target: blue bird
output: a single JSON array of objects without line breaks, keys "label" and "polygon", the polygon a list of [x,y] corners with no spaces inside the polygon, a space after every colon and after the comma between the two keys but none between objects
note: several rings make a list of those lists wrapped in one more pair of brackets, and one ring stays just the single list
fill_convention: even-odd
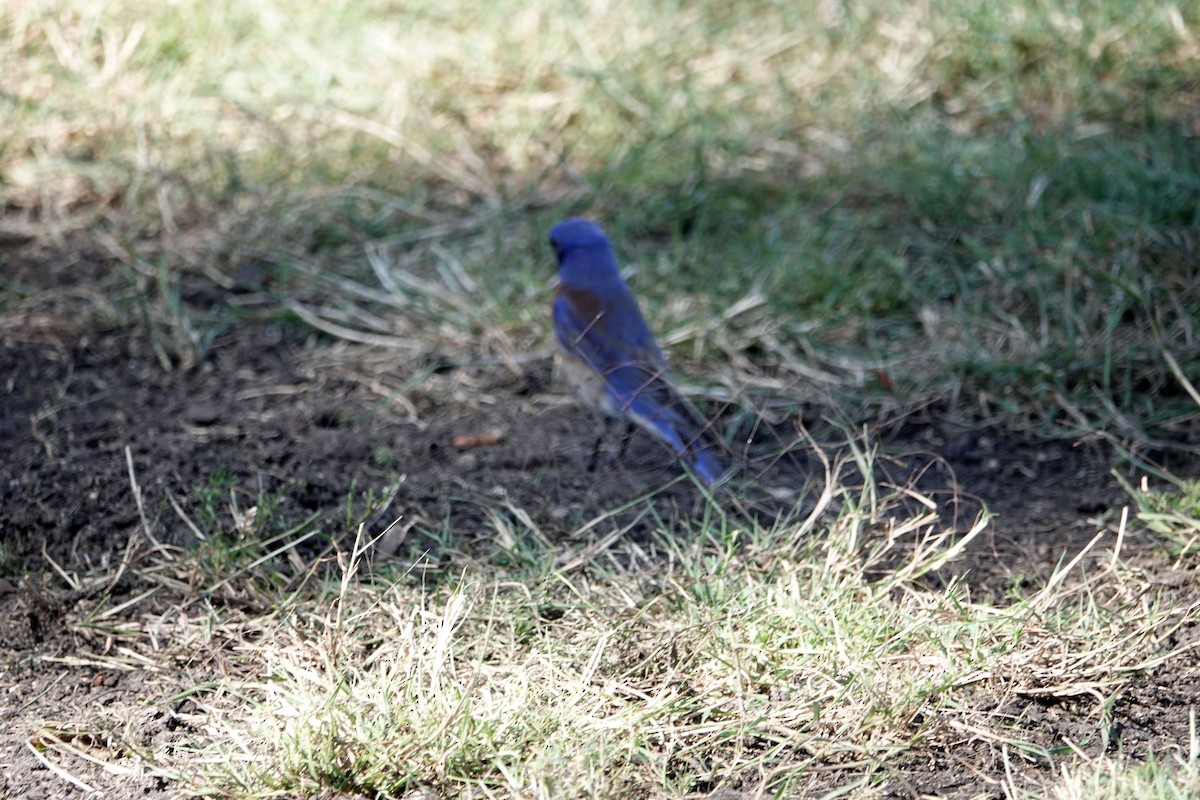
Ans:
[{"label": "blue bird", "polygon": [[555,293],[552,313],[553,327],[566,376],[586,405],[612,417],[628,419],[668,446],[708,486],[714,485],[725,471],[714,452],[718,448],[706,435],[706,423],[678,392],[669,375],[666,361],[627,284],[622,279],[608,238],[597,224],[583,218],[568,218],[551,229],[550,239],[558,260],[560,281]]}]

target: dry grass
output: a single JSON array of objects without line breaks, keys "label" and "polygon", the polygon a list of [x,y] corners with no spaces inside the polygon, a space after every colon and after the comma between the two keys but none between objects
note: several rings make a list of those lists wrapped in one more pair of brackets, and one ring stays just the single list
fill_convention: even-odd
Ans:
[{"label": "dry grass", "polygon": [[[432,583],[369,562],[373,547],[360,536],[353,549],[310,564],[269,542],[237,557],[250,573],[274,578],[230,582],[228,562],[185,552],[133,573],[171,596],[191,596],[164,614],[125,621],[114,635],[120,655],[94,656],[89,663],[118,671],[206,663],[227,677],[189,692],[199,711],[186,717],[197,729],[185,745],[149,750],[100,722],[93,732],[117,758],[100,759],[108,770],[151,770],[198,794],[232,797],[309,796],[328,790],[356,796],[403,797],[423,790],[454,797],[679,797],[702,785],[738,787],[765,797],[859,788],[875,797],[887,766],[914,749],[951,747],[965,737],[1034,764],[1064,768],[1109,735],[1108,707],[1130,680],[1187,652],[1190,645],[1170,646],[1174,630],[1196,621],[1196,605],[1183,605],[1120,558],[1124,530],[1100,534],[1033,594],[1002,605],[973,601],[968,584],[955,576],[955,559],[988,525],[985,517],[968,530],[945,529],[933,514],[913,514],[905,502],[937,507],[910,486],[889,492],[869,482],[865,487],[831,486],[838,512],[798,539],[794,525],[662,531],[653,541],[617,541],[581,559],[569,541],[551,545],[527,526],[510,529],[509,545],[522,557],[481,561],[463,553]],[[1024,697],[1072,699],[1080,717],[1095,726],[1086,739],[1052,747],[1033,731],[1012,729],[1005,703]],[[1166,796],[1195,781],[1193,752],[1174,769],[1107,765],[1121,786],[1153,782],[1160,795],[1098,794],[1091,780],[1065,775],[1052,797]],[[50,764],[81,751],[79,732],[41,737],[42,756]],[[103,626],[120,608],[94,615],[84,627]],[[1093,547],[1107,552],[1098,570]]]},{"label": "dry grass", "polygon": [[1192,735],[1185,748],[1167,754],[1153,754],[1143,762],[1133,759],[1115,759],[1105,758],[1086,761],[1080,768],[1063,771],[1061,780],[1048,791],[1026,792],[1014,792],[1012,796],[1040,800],[1122,800],[1126,798],[1160,798],[1164,800],[1183,800],[1200,792],[1200,745],[1193,716]]},{"label": "dry grass", "polygon": [[[499,364],[516,371],[545,354],[550,258],[542,240],[553,219],[582,210],[604,220],[675,361],[705,367],[707,392],[753,422],[810,404],[851,423],[883,423],[934,404],[950,415],[1047,433],[1097,434],[1144,452],[1194,444],[1199,350],[1197,68],[1200,16],[1186,3],[1130,11],[1126,4],[805,2],[696,5],[680,11],[638,0],[556,4],[232,3],[15,0],[0,8],[0,236],[97,251],[114,269],[87,301],[105,324],[141,324],[165,372],[202,362],[215,335],[250,318],[302,324],[342,343],[328,351],[337,370],[417,417],[413,389],[442,390],[435,373],[442,364]],[[107,742],[106,770],[152,770],[198,793],[250,798],[340,792],[369,796],[548,797],[678,797],[724,785],[763,795],[845,790],[878,797],[881,769],[911,751],[969,741],[1065,771],[1048,797],[1186,797],[1196,784],[1196,748],[1143,764],[1086,762],[1012,729],[994,698],[1073,697],[1103,741],[1108,705],[1132,677],[1180,655],[1168,636],[1196,610],[1122,561],[1119,536],[1059,569],[1044,587],[1004,605],[981,603],[954,573],[955,555],[984,525],[953,531],[872,484],[860,492],[835,479],[812,528],[740,526],[723,517],[646,542],[550,542],[537,531],[538,509],[495,508],[495,525],[515,555],[503,563],[453,553],[454,582],[428,582],[371,559],[364,543],[310,562],[297,555],[311,520],[285,520],[265,539],[269,503],[235,511],[235,531],[176,508],[198,545],[187,552],[164,547],[144,512],[137,533],[157,559],[122,566],[175,605],[152,618],[103,608],[81,627],[111,636],[119,649],[71,661],[130,671],[203,670],[191,749],[149,750],[127,731],[67,722],[30,741],[47,766],[78,782],[57,759]],[[1169,496],[1138,488],[1142,524],[1176,534],[1182,559],[1195,553],[1194,483]],[[0,330],[28,325],[47,297],[4,276]],[[226,503],[218,485],[200,507]]]}]

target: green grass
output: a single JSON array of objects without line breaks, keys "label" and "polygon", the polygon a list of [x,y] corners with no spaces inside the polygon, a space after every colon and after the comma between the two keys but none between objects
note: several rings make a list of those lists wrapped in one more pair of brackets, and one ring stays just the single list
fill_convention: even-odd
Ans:
[{"label": "green grass", "polygon": [[[239,265],[252,265],[256,289],[330,309],[367,303],[325,280],[333,272],[379,290],[361,246],[374,241],[435,293],[403,292],[412,312],[464,332],[447,344],[461,351],[486,330],[505,329],[523,349],[546,341],[547,227],[564,213],[589,212],[609,227],[644,299],[680,354],[720,364],[730,352],[760,353],[752,365],[803,377],[778,351],[803,351],[805,365],[829,375],[828,391],[854,416],[946,398],[962,416],[1026,420],[1045,431],[1112,430],[1128,408],[1135,435],[1151,439],[1171,429],[1190,403],[1163,368],[1163,348],[1198,382],[1195,338],[1200,175],[1194,113],[1196,12],[1187,5],[1024,3],[1016,6],[756,3],[676,9],[634,0],[613,6],[342,3],[299,5],[62,3],[47,13],[21,3],[0,15],[6,77],[0,95],[10,134],[0,137],[0,192],[49,227],[103,229],[133,263],[138,280],[117,294],[117,308],[145,295],[165,367],[191,363],[234,316],[179,299],[180,272],[232,285]],[[766,302],[736,319],[712,319],[751,290]],[[886,386],[861,383],[863,371],[886,374]]]},{"label": "green grass", "polygon": [[1137,505],[1139,522],[1147,528],[1161,535],[1169,544],[1173,552],[1184,559],[1194,557],[1200,553],[1200,480],[1186,480],[1156,470],[1154,476],[1167,484],[1163,488],[1152,489],[1145,477],[1137,488],[1123,480],[1124,485]]}]

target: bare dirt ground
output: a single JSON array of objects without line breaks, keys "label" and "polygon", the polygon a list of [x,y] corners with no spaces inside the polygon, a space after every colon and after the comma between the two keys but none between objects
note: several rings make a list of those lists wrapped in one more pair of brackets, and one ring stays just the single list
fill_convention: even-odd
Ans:
[{"label": "bare dirt ground", "polygon": [[[393,501],[378,515],[415,522],[408,540],[390,542],[390,557],[419,561],[426,548],[417,531],[449,522],[459,547],[485,550],[494,531],[485,509],[499,502],[536,512],[544,536],[565,536],[582,522],[671,480],[677,469],[658,446],[639,435],[595,472],[586,471],[596,429],[552,377],[550,362],[528,365],[522,373],[490,366],[457,377],[470,391],[410,395],[413,410],[381,402],[330,355],[337,346],[300,327],[243,323],[215,340],[201,364],[164,371],[140,324],[102,321],[84,300],[111,269],[101,258],[60,263],[18,253],[4,265],[8,282],[53,295],[53,301],[7,317],[0,349],[0,543],[0,636],[5,642],[0,697],[0,796],[39,798],[86,796],[38,757],[44,736],[66,738],[101,762],[120,758],[106,749],[105,726],[61,728],[62,720],[123,720],[122,740],[149,748],[186,742],[200,712],[182,691],[222,677],[227,664],[174,654],[175,672],[128,652],[125,670],[108,669],[90,657],[120,645],[102,631],[186,598],[187,588],[139,601],[145,587],[132,579],[109,580],[131,546],[140,559],[161,558],[165,548],[195,544],[195,533],[181,520],[203,516],[204,490],[220,474],[219,514],[227,514],[231,494],[246,509],[264,494],[281,498],[275,515],[292,523],[312,517],[329,535],[339,535],[347,498],[361,506],[403,478]],[[932,414],[878,431],[884,454],[879,468],[900,483],[916,479],[968,525],[980,501],[998,514],[988,533],[966,557],[972,592],[999,598],[1042,577],[1116,520],[1129,499],[1111,474],[1115,454],[1096,442],[1038,441],[997,430],[959,430]],[[1095,702],[1003,696],[977,698],[1009,720],[1015,738],[1055,749],[1070,741],[1089,754],[1119,750],[1137,755],[1187,741],[1190,714],[1200,701],[1196,658],[1145,672],[1115,698],[1107,740],[1096,737]],[[1012,772],[1044,770],[1035,760],[1013,761],[993,744],[964,733],[961,739],[924,747],[888,765],[887,797],[1004,797],[1001,779]],[[116,777],[80,757],[71,772],[110,798],[161,797],[179,791],[170,781],[136,772]],[[1150,537],[1130,535],[1123,557],[1144,563],[1188,599],[1200,593],[1194,574],[1174,571]],[[662,519],[688,517],[704,507],[693,486],[681,482],[653,499]],[[771,473],[775,485],[803,486],[812,464],[800,461]],[[104,592],[108,609],[126,606],[100,626],[79,627]],[[161,552],[144,540],[135,483],[151,528],[160,532]],[[455,447],[455,436],[501,435],[491,447]],[[307,555],[317,559],[328,553],[328,539],[316,537]],[[833,788],[816,773],[807,793]],[[1175,645],[1198,637],[1195,629],[1175,632]],[[63,576],[104,578],[72,586]]]}]

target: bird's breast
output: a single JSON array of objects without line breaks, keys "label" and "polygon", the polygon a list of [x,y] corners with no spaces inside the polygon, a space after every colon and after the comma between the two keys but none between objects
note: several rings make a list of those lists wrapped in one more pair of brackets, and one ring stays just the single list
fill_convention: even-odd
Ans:
[{"label": "bird's breast", "polygon": [[600,374],[579,357],[560,346],[558,352],[558,361],[567,380],[584,404],[592,409],[614,417],[622,416],[610,393],[607,383]]}]

